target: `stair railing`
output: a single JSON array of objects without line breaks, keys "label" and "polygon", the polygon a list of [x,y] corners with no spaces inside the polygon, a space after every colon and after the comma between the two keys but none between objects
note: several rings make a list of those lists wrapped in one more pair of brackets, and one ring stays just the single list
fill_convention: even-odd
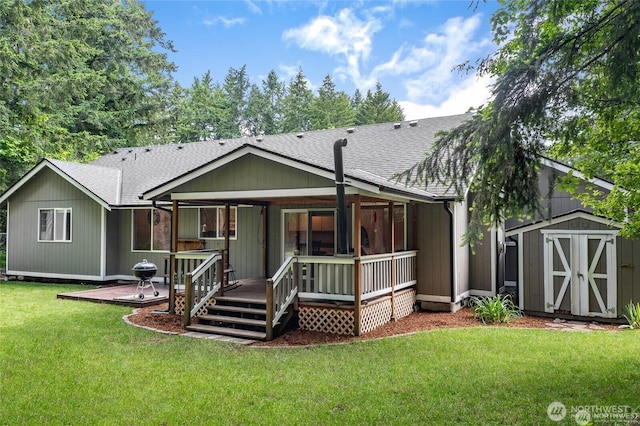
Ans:
[{"label": "stair railing", "polygon": [[272,278],[267,279],[266,287],[267,293],[266,302],[266,340],[272,340],[274,336],[274,327],[278,322],[289,306],[294,301],[297,294],[298,286],[298,274],[299,276],[297,257],[293,256],[287,258]]},{"label": "stair railing", "polygon": [[223,267],[222,263],[223,257],[221,253],[217,252],[212,254],[192,271],[187,273],[185,279],[185,295],[184,326],[190,325],[191,320],[204,305],[221,289],[222,283]]}]

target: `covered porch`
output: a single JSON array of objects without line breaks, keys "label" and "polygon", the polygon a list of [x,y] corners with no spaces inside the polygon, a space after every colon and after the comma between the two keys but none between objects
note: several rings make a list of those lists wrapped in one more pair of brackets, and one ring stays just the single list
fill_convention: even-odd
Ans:
[{"label": "covered porch", "polygon": [[[349,212],[349,249],[347,254],[337,254],[337,224],[335,198],[309,197],[302,203],[300,199],[259,200],[261,228],[257,242],[262,256],[253,259],[264,273],[257,277],[240,276],[229,261],[233,254],[230,235],[235,232],[230,208],[239,204],[226,199],[222,205],[225,221],[221,228],[233,231],[225,234],[224,248],[213,250],[177,251],[181,212],[191,202],[173,200],[172,229],[172,250],[170,258],[170,310],[184,316],[185,327],[202,327],[202,323],[208,321],[214,306],[233,298],[233,304],[251,310],[247,316],[252,330],[259,330],[264,336],[252,336],[271,340],[296,312],[301,329],[341,334],[359,335],[412,312],[415,302],[416,266],[417,250],[406,250],[406,205],[396,202],[349,194],[347,201]],[[381,240],[375,245],[361,217],[377,217],[381,222],[370,226],[371,233],[384,233],[386,243]],[[195,200],[200,205],[220,205],[220,200]],[[231,318],[233,330],[243,327]],[[228,319],[217,317],[216,327]],[[385,252],[365,255],[377,249]],[[276,263],[280,256],[285,257],[282,262]],[[213,332],[227,331],[216,328]],[[241,311],[232,314],[242,316]]]},{"label": "covered porch", "polygon": [[[436,202],[431,194],[418,190],[390,189],[387,180],[354,170],[358,177],[345,177],[337,153],[347,144],[344,138],[333,143],[336,171],[253,147],[244,147],[203,167],[145,193],[143,197],[157,203],[171,203],[170,310],[184,315],[187,328],[209,322],[211,332],[220,332],[219,323],[229,322],[231,328],[246,327],[264,334],[264,339],[272,339],[296,312],[300,327],[311,330],[358,335],[411,312],[415,302],[418,256],[417,216],[422,204]],[[264,299],[246,299],[230,296],[234,280],[260,277],[264,282]],[[185,252],[179,249],[180,239],[195,237],[202,241],[203,250]]]}]

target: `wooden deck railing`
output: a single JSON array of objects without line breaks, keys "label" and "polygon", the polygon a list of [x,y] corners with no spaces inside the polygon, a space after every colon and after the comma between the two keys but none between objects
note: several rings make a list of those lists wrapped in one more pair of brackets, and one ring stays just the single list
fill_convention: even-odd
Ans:
[{"label": "wooden deck railing", "polygon": [[[189,325],[193,316],[221,289],[223,272],[223,257],[221,253],[217,252],[201,253],[203,252],[194,252],[190,253],[182,253],[176,254],[176,259],[178,266],[177,271],[181,271],[184,275],[185,306],[184,313],[184,326]],[[186,268],[194,268],[191,270]]]},{"label": "wooden deck railing", "polygon": [[289,306],[295,299],[298,289],[297,278],[299,266],[295,257],[289,257],[278,270],[272,278],[267,279],[266,289],[267,293],[266,300],[266,326],[267,340],[272,340],[274,327],[278,322]]},{"label": "wooden deck railing", "polygon": [[355,257],[330,257],[308,256],[298,256],[297,261],[300,266],[299,271],[299,287],[300,297],[311,299],[319,299],[343,301],[354,301],[354,273]]},{"label": "wooden deck railing", "polygon": [[[355,302],[354,280],[356,264],[356,257],[327,257],[299,256],[296,261],[300,264],[299,273],[299,298],[329,300]],[[361,293],[361,300],[366,300],[396,291],[416,284],[416,260],[417,251],[405,251],[401,252],[359,257],[362,288]]]},{"label": "wooden deck railing", "polygon": [[183,292],[187,273],[193,271],[211,256],[219,253],[218,251],[208,250],[199,250],[197,251],[191,251],[179,252],[172,255],[175,260],[176,266],[173,272],[173,284],[177,290],[182,290]]},{"label": "wooden deck railing", "polygon": [[[267,279],[266,289],[267,295],[266,305],[267,339],[273,338],[273,330],[296,297],[314,300],[330,300],[354,303],[388,294],[416,284],[416,250],[403,252],[355,257],[294,256],[287,259],[272,278]],[[183,287],[185,291],[185,305],[184,324],[189,325],[192,318],[204,304],[220,290],[223,278],[223,255],[218,252],[182,252],[175,254],[176,270],[172,283],[178,288]],[[361,278],[361,290],[359,295],[355,294],[355,277],[359,274]]]},{"label": "wooden deck railing", "polygon": [[364,256],[361,258],[362,298],[364,300],[387,294],[391,291],[397,291],[416,284],[415,269],[416,250],[396,253]]}]

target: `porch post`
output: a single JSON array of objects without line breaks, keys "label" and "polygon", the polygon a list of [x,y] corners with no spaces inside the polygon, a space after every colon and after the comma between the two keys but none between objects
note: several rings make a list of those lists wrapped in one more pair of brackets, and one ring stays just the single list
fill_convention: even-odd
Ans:
[{"label": "porch post", "polygon": [[267,273],[268,269],[267,265],[268,259],[268,252],[267,248],[268,244],[268,206],[262,206],[261,214],[262,218],[262,229],[263,233],[262,248],[262,260],[263,264],[262,271],[262,276],[267,278]]},{"label": "porch post", "polygon": [[395,320],[395,291],[396,265],[394,253],[395,251],[395,224],[394,209],[394,205],[393,201],[389,201],[389,220],[391,248],[391,290],[391,320]]},{"label": "porch post", "polygon": [[224,288],[228,283],[229,256],[230,240],[230,203],[226,201],[225,206],[224,243],[223,266],[224,264],[224,276],[222,285],[220,291],[221,297],[224,293]]},{"label": "porch post", "polygon": [[354,231],[355,239],[354,243],[355,247],[354,272],[354,335],[359,337],[361,326],[361,304],[362,294],[361,271],[361,262],[360,258],[361,254],[361,204],[360,195],[355,195],[354,212]]},{"label": "porch post", "polygon": [[170,266],[169,270],[170,276],[169,303],[169,311],[171,314],[175,314],[175,278],[177,271],[177,266],[175,254],[178,250],[178,228],[179,206],[178,200],[173,200],[172,203],[171,228],[170,258],[169,262]]}]

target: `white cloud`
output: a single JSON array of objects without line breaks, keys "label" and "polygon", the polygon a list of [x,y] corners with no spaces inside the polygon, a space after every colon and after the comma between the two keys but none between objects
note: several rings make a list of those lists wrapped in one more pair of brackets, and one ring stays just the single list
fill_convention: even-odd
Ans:
[{"label": "white cloud", "polygon": [[213,18],[204,18],[202,22],[207,26],[214,26],[218,24],[223,25],[226,29],[230,28],[234,26],[243,24],[247,20],[244,18],[227,18],[223,16],[218,16]]},{"label": "white cloud", "polygon": [[409,101],[399,101],[400,105],[403,109],[407,120],[413,120],[423,118],[461,114],[466,112],[472,107],[478,107],[486,103],[490,98],[490,85],[493,81],[488,77],[477,78],[476,76],[470,76],[454,86],[450,91],[447,98],[443,101],[438,103],[421,103]]},{"label": "white cloud", "polygon": [[262,15],[262,11],[261,9],[254,1],[250,0],[245,0],[245,3],[250,11],[254,14],[258,15]]},{"label": "white cloud", "polygon": [[477,33],[481,23],[481,15],[476,15],[466,19],[457,17],[447,20],[438,31],[426,35],[420,44],[401,46],[387,62],[375,66],[371,72],[372,77],[379,79],[384,76],[394,76],[401,79],[405,90],[404,96],[397,97],[408,119],[415,119],[465,113],[470,107],[477,107],[486,103],[490,96],[490,80],[472,75],[462,76],[453,68],[465,61],[483,55],[492,45],[487,37],[478,37]]},{"label": "white cloud", "polygon": [[373,35],[383,28],[380,21],[372,15],[365,20],[357,18],[351,9],[342,9],[334,16],[321,15],[316,17],[305,25],[284,31],[282,35],[283,40],[292,42],[301,48],[326,53],[339,59],[343,65],[336,68],[337,78],[342,79],[346,75],[359,87],[363,86],[368,87],[376,81],[369,78],[363,78],[361,74],[361,65],[368,60],[371,52]]},{"label": "white cloud", "polygon": [[[443,26],[441,32],[426,35],[422,46],[411,49],[406,57],[397,61],[392,69],[397,74],[415,73],[421,63],[425,68],[416,75],[408,75],[404,82],[408,100],[414,102],[437,102],[445,97],[463,81],[453,69],[456,66],[486,50],[491,44],[488,38],[477,38],[476,33],[480,25],[480,15],[465,19],[458,17],[449,19]],[[436,61],[431,60],[435,57]]]}]

